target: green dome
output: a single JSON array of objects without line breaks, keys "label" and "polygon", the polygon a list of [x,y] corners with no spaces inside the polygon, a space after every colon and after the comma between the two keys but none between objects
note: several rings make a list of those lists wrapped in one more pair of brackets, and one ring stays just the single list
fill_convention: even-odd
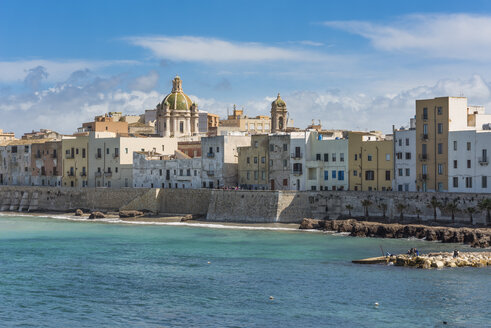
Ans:
[{"label": "green dome", "polygon": [[182,92],[175,92],[171,93],[164,98],[164,104],[168,102],[169,108],[168,106],[169,109],[186,110],[190,110],[192,105],[192,102],[190,98],[185,94],[181,91]]},{"label": "green dome", "polygon": [[272,105],[276,105],[278,107],[286,107],[286,104],[280,96],[279,92],[278,94],[277,99],[272,102]]}]

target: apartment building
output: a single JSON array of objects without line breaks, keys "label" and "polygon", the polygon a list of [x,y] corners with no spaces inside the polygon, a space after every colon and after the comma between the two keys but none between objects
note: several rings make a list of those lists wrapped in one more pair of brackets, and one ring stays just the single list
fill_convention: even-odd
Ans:
[{"label": "apartment building", "polygon": [[411,119],[410,127],[407,129],[394,130],[394,176],[392,189],[398,191],[416,191],[416,124],[415,119]]}]

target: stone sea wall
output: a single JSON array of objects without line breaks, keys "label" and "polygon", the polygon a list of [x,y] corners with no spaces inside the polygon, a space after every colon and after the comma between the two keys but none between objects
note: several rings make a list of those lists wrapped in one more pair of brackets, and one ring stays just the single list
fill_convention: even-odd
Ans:
[{"label": "stone sea wall", "polygon": [[[438,222],[450,222],[452,213],[445,205],[455,201],[456,207],[454,214],[456,223],[470,223],[469,208],[474,208],[473,223],[486,224],[486,213],[478,210],[477,205],[481,199],[491,198],[491,194],[392,192],[322,191],[248,191],[197,189],[173,189],[129,188],[119,189],[97,188],[62,188],[50,187],[0,186],[0,209],[4,211],[73,211],[78,208],[103,211],[139,210],[165,214],[192,214],[205,217],[210,221],[225,221],[257,223],[300,223],[303,218],[325,219],[350,218],[365,218],[365,210],[368,210],[369,218],[386,222],[431,222],[434,218],[434,210],[430,203],[433,197],[438,201],[439,205],[436,209]],[[362,206],[362,201],[368,201],[369,206]]]}]

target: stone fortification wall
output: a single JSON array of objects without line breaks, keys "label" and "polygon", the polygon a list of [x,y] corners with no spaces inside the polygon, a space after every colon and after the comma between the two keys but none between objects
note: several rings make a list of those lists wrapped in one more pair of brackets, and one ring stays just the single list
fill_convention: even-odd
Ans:
[{"label": "stone fortification wall", "polygon": [[[250,191],[195,189],[162,189],[140,188],[111,189],[103,188],[61,188],[51,187],[1,186],[0,191],[0,209],[4,211],[71,211],[78,208],[105,211],[115,211],[122,209],[146,210],[155,213],[206,215],[206,220],[213,221],[272,223],[300,223],[303,218],[328,219],[347,218],[349,210],[345,206],[351,205],[351,218],[365,219],[365,209],[362,205],[362,201],[369,200],[368,212],[371,219],[392,222],[431,222],[434,218],[433,208],[430,204],[434,196],[440,205],[436,208],[437,217],[439,222],[451,221],[451,212],[445,205],[455,201],[457,209],[454,213],[456,222],[470,223],[469,208],[474,208],[473,223],[486,224],[486,213],[477,209],[478,202],[482,199],[491,198],[491,194],[446,193],[390,192],[322,191]],[[403,207],[401,216],[399,203]],[[383,208],[386,208],[384,218]]]}]

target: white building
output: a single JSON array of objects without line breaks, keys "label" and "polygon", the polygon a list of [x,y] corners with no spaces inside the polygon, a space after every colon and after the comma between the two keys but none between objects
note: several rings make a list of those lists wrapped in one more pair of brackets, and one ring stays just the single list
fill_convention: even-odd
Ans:
[{"label": "white building", "polygon": [[392,188],[396,191],[416,191],[416,137],[415,120],[411,118],[411,125],[409,129],[394,130],[394,164],[395,166],[393,184]]},{"label": "white building", "polygon": [[137,151],[159,153],[168,155],[173,154],[177,149],[178,138],[171,138],[131,137],[125,137],[117,136],[113,133],[93,132],[89,136],[88,159],[88,187],[109,187],[114,188],[129,187],[133,186],[133,152]]},{"label": "white building", "polygon": [[202,154],[202,164],[201,179],[203,188],[211,188],[234,187],[238,185],[238,154],[237,147],[251,146],[251,136],[237,135],[230,135],[201,138]]},{"label": "white building", "polygon": [[291,157],[290,190],[306,190],[306,175],[307,173],[305,169],[306,165],[306,155],[310,153],[310,144],[309,140],[311,132],[310,130],[302,132],[292,132],[290,135],[290,147]]},{"label": "white building", "polygon": [[448,152],[449,156],[448,171],[448,183],[450,192],[462,192],[485,193],[491,192],[491,188],[489,184],[491,177],[491,165],[489,165],[489,159],[488,155],[491,148],[491,131],[450,131],[449,134]]},{"label": "white building", "polygon": [[306,156],[306,176],[305,189],[310,190],[348,190],[349,186],[349,165],[348,139],[323,139],[322,135],[312,131],[310,141],[310,151]]},{"label": "white building", "polygon": [[192,158],[179,158],[165,159],[169,156],[164,156],[150,152],[133,152],[133,186],[147,188],[179,188],[194,189],[201,188],[201,168],[202,162],[200,157]]}]

